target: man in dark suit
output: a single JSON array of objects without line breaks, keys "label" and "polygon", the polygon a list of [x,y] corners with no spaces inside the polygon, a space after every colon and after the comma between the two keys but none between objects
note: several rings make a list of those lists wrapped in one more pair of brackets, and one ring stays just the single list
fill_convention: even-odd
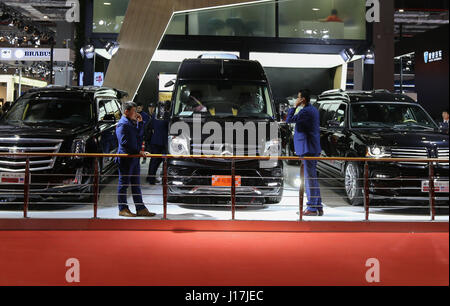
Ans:
[{"label": "man in dark suit", "polygon": [[443,120],[440,125],[440,127],[444,132],[448,133],[449,131],[449,114],[448,110],[444,110],[442,113],[442,116]]},{"label": "man in dark suit", "polygon": [[[321,153],[320,136],[320,119],[318,110],[310,104],[310,92],[307,88],[300,91],[294,108],[291,108],[288,113],[286,123],[296,123],[295,129],[294,142],[296,154],[301,157],[319,157]],[[323,208],[320,191],[320,187],[317,178],[317,161],[304,161],[305,165],[305,172],[304,176],[305,182],[305,186],[308,200],[307,207],[304,213],[305,216],[323,216]]]},{"label": "man in dark suit", "polygon": [[[169,122],[167,116],[168,111],[164,111],[165,107],[171,101],[167,101],[158,104],[158,112],[154,112],[148,126],[147,131],[151,131],[152,137],[151,135],[150,146],[151,154],[168,154],[168,136]],[[160,158],[151,158],[148,172],[147,181],[150,185],[156,185],[156,175],[157,171],[163,160]]]},{"label": "man in dark suit", "polygon": [[[149,212],[143,203],[142,193],[140,185],[140,169],[139,158],[118,158],[117,161],[119,165],[119,180],[118,191],[119,215],[125,217],[152,217],[157,214]],[[145,156],[147,153],[142,150],[143,137],[144,131],[142,116],[137,113],[137,105],[132,102],[126,102],[124,109],[124,114],[118,124],[116,131],[119,145],[118,154],[125,154]],[[127,204],[127,190],[130,185],[132,190],[133,198],[136,208],[136,214],[131,213]]]}]

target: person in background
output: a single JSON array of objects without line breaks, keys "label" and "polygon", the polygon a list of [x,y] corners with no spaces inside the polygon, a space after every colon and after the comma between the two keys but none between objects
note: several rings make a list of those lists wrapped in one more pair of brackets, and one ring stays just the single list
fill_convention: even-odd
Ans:
[{"label": "person in background", "polygon": [[[168,136],[169,122],[167,114],[168,113],[165,107],[171,101],[169,101],[159,103],[158,107],[160,115],[157,118],[157,112],[154,112],[150,121],[147,131],[151,131],[152,134],[150,144],[150,150],[151,154],[168,154]],[[147,181],[150,185],[156,185],[156,174],[158,169],[162,162],[162,158],[151,158],[150,164],[148,172]]]},{"label": "person in background", "polygon": [[[119,165],[118,204],[119,202],[119,216],[126,217],[152,217],[157,214],[149,212],[143,202],[141,187],[139,158],[126,158],[120,157],[115,160]],[[116,132],[119,146],[118,150],[118,154],[140,155],[144,157],[147,153],[142,150],[142,144],[144,131],[143,120],[141,115],[136,112],[137,105],[131,101],[124,104],[124,114],[117,125]],[[136,214],[131,213],[127,204],[127,189],[131,184],[131,188],[134,202],[136,206]]]},{"label": "person in background", "polygon": [[442,116],[443,120],[440,125],[440,127],[444,132],[449,133],[449,112],[448,110],[444,110],[442,113]]},{"label": "person in background", "polygon": [[[148,106],[148,113],[150,118],[144,127],[144,134],[145,150],[149,152],[151,152],[151,140],[153,133],[153,131],[151,123],[153,115],[155,112],[156,107],[157,103],[153,102],[150,102]],[[142,164],[146,164],[146,158],[144,158],[142,162]]]},{"label": "person in background", "polygon": [[[295,129],[294,142],[296,154],[301,157],[319,157],[321,153],[320,136],[320,121],[319,112],[315,107],[310,104],[310,90],[302,88],[299,92],[295,107],[290,109],[288,113],[286,123],[296,123]],[[305,160],[305,168],[304,181],[308,200],[307,207],[304,213],[305,216],[324,216],[323,208],[320,191],[320,186],[317,177],[317,161]]]},{"label": "person in background", "polygon": [[325,19],[324,19],[320,21],[329,22],[343,22],[343,20],[338,17],[338,11],[335,9],[334,8],[331,12],[331,15],[329,16]]},{"label": "person in background", "polygon": [[[137,113],[140,114],[143,120],[143,123],[144,127],[147,125],[151,117],[149,114],[144,111],[144,108],[142,103],[137,103]],[[145,164],[146,162],[146,158],[145,156],[142,160],[142,164]]]}]

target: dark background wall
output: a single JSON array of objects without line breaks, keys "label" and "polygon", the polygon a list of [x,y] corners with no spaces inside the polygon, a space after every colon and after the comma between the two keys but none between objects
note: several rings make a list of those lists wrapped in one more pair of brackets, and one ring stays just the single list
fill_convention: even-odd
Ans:
[{"label": "dark background wall", "polygon": [[[326,90],[332,89],[334,76],[336,68],[327,69],[325,68],[321,69],[271,68],[265,68],[266,73],[270,83],[273,93],[275,99],[282,99],[294,95],[302,88],[310,88],[313,94],[319,94]],[[162,62],[153,62],[150,67],[147,73],[135,99],[136,102],[140,102],[145,105],[152,101],[157,101],[158,97],[158,74],[165,73],[176,74],[180,63]]]},{"label": "dark background wall", "polygon": [[[416,88],[418,95],[418,100],[435,119],[441,120],[441,114],[443,110],[449,108],[449,44],[448,40],[449,30],[449,26],[447,25],[437,29],[418,35],[413,38],[401,41],[396,47],[396,55],[400,55],[415,51],[415,68]],[[439,50],[443,50],[443,60],[426,64],[424,61],[424,51],[434,52]]]},{"label": "dark background wall", "polygon": [[314,68],[316,69],[308,68],[265,68],[266,73],[272,88],[273,94],[275,99],[285,98],[297,94],[300,89],[305,88],[309,88],[312,92],[312,93],[317,95],[326,90],[333,89],[333,82],[336,69]]}]

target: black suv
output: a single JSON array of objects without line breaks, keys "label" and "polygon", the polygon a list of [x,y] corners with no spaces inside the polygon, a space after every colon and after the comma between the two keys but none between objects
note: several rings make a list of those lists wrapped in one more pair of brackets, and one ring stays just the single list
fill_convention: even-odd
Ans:
[{"label": "black suv", "polygon": [[[437,125],[421,105],[406,95],[395,94],[382,90],[367,92],[332,90],[323,93],[314,105],[320,110],[322,157],[416,158],[449,158],[449,136],[441,132]],[[372,199],[428,200],[427,181],[429,172],[427,163],[409,162],[407,163],[369,163],[370,175],[370,191]],[[354,162],[330,161],[323,161],[318,164],[319,171],[334,176],[345,178],[345,189],[349,202],[353,205],[361,205],[363,201],[363,164]],[[439,188],[438,199],[448,201],[448,163],[439,163],[434,166]]]},{"label": "black suv", "polygon": [[[7,113],[0,118],[0,152],[19,153],[116,153],[118,146],[116,135],[116,125],[122,114],[120,99],[127,94],[114,89],[94,87],[62,87],[52,86],[44,88],[30,90],[15,102]],[[66,157],[32,157],[30,161],[31,180],[30,197],[31,202],[46,202],[54,199],[71,201],[92,198],[92,175],[94,171],[95,163],[94,159]],[[22,197],[26,158],[7,156],[0,156],[0,199],[10,200]],[[98,163],[100,173],[104,175],[115,172],[117,167],[112,158],[102,158]]]}]

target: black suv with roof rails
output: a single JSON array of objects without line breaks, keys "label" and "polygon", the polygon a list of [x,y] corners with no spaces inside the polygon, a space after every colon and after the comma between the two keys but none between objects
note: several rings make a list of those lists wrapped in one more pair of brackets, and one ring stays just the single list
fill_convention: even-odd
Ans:
[{"label": "black suv with roof rails", "polygon": [[[120,98],[126,97],[126,93],[115,89],[94,87],[68,87],[51,86],[43,88],[30,90],[21,97],[13,104],[8,112],[0,118],[0,153],[104,153],[113,154],[117,152],[118,144],[116,136],[116,126],[122,114]],[[92,198],[92,187],[95,159],[72,157],[30,157],[31,184],[30,189],[30,201],[36,203],[55,200],[78,201]],[[23,197],[23,187],[26,158],[9,156],[0,156],[0,200],[9,201]],[[98,159],[98,165],[101,176],[115,172],[117,167],[112,158]]]},{"label": "black suv with roof rails", "polygon": [[[449,158],[449,136],[441,131],[438,126],[420,104],[405,95],[391,93],[385,90],[367,91],[352,91],[332,90],[323,93],[315,104],[320,113],[322,157],[412,158]],[[411,162],[401,162],[397,163],[369,163],[370,191],[371,199],[428,200],[428,178],[429,172],[427,163]],[[317,165],[320,172],[336,177],[343,177],[345,181],[345,189],[349,202],[353,205],[361,205],[363,201],[363,163],[336,161],[322,161]],[[449,167],[448,163],[436,163],[435,169],[438,200],[444,200],[448,202],[448,175]]]}]

